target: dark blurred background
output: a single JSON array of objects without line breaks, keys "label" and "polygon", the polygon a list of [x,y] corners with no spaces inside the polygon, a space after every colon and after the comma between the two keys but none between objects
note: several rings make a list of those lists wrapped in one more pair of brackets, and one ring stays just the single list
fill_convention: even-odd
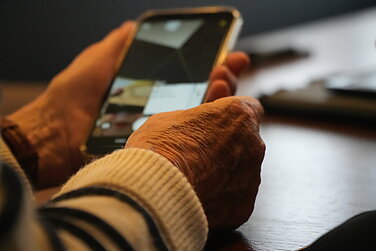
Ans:
[{"label": "dark blurred background", "polygon": [[133,19],[146,9],[194,6],[221,5],[231,5],[236,7],[242,12],[245,23],[242,35],[243,37],[310,21],[330,17],[376,5],[374,0],[252,0],[235,0],[231,1],[217,0],[193,0],[187,1],[165,0],[161,1],[141,0],[136,1],[114,0],[101,1],[97,0],[59,0],[0,0],[0,80],[33,80],[44,81],[49,79],[67,65],[75,55],[88,45],[99,40],[112,29],[127,19]]}]

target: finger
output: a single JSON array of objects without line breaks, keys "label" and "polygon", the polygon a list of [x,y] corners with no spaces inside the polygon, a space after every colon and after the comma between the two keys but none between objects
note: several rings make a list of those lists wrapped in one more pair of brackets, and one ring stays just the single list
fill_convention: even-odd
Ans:
[{"label": "finger", "polygon": [[251,61],[248,55],[243,52],[233,52],[229,54],[226,59],[224,65],[228,67],[228,68],[234,75],[238,77],[240,74],[250,66],[250,61]]},{"label": "finger", "polygon": [[223,80],[214,80],[216,81],[212,82],[210,87],[208,90],[205,100],[205,102],[211,102],[217,99],[219,99],[223,97],[226,97],[231,95],[231,91],[227,82]]},{"label": "finger", "polygon": [[230,95],[232,95],[235,93],[236,89],[236,85],[237,79],[235,76],[226,66],[222,65],[215,68],[212,72],[209,79],[212,83],[217,80],[222,80],[226,82],[230,91]]},{"label": "finger", "polygon": [[96,82],[108,82],[112,77],[116,70],[116,63],[130,34],[134,30],[135,23],[131,21],[128,21],[118,28],[109,33],[104,39],[88,47],[76,57],[68,67],[57,76],[57,78],[62,77],[66,79],[71,77],[78,78],[92,78]]},{"label": "finger", "polygon": [[132,33],[135,27],[135,22],[131,21],[126,21],[125,23],[118,28],[109,33],[102,41],[103,45],[103,50],[108,50],[108,52],[116,56],[117,56],[122,52],[128,38]]},{"label": "finger", "polygon": [[124,47],[128,38],[131,34],[136,24],[132,21],[128,21],[124,23],[124,24],[110,32],[107,36],[100,41],[92,45],[87,48],[80,54],[78,56],[74,61],[84,61],[89,59],[105,57],[107,60],[111,60],[116,62]]},{"label": "finger", "polygon": [[[207,103],[216,99],[235,94],[236,89],[237,85],[237,78],[242,71],[249,67],[250,61],[249,57],[245,53],[241,52],[234,52],[229,54],[226,60],[224,65],[215,68],[212,72],[210,76],[210,81],[212,82],[209,88],[206,98]],[[223,86],[223,81],[218,86],[212,84],[217,80],[224,80],[228,87]],[[226,91],[230,89],[230,92]]]}]

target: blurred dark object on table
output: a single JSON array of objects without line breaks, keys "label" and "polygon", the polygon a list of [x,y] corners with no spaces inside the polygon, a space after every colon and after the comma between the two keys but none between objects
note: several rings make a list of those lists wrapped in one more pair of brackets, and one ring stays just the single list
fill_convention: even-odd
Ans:
[{"label": "blurred dark object on table", "polygon": [[246,51],[251,58],[251,63],[252,67],[259,67],[268,66],[281,63],[286,63],[295,60],[307,57],[309,54],[308,52],[290,47],[286,47],[288,48],[282,48],[269,51],[262,52],[252,51]]},{"label": "blurred dark object on table", "polygon": [[376,99],[355,95],[344,95],[325,88],[323,80],[312,83],[305,88],[290,91],[284,90],[279,91],[271,95],[265,95],[259,98],[267,113],[274,114],[283,114],[297,117],[310,118],[333,121],[367,125],[372,125],[376,124]]},{"label": "blurred dark object on table", "polygon": [[323,80],[324,85],[327,89],[336,93],[345,95],[367,97],[372,99],[376,99],[376,71],[365,71],[367,72],[348,73],[344,73],[336,74],[332,76],[329,76]]}]

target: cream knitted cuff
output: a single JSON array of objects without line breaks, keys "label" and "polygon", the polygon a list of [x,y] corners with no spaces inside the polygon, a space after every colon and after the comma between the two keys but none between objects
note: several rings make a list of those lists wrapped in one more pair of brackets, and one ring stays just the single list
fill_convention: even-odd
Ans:
[{"label": "cream knitted cuff", "polygon": [[126,193],[137,201],[149,212],[156,222],[167,244],[171,250],[202,250],[205,244],[208,230],[207,221],[202,207],[196,195],[191,186],[182,173],[170,162],[162,156],[151,151],[133,148],[124,150],[117,151],[91,163],[82,169],[65,184],[59,193],[60,194],[79,188],[96,185],[104,185],[118,187],[122,188]]}]

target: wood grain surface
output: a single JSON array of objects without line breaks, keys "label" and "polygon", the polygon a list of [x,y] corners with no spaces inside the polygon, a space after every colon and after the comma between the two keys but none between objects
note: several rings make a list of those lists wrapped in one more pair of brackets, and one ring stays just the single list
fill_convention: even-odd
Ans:
[{"label": "wood grain surface", "polygon": [[312,121],[273,117],[266,117],[261,128],[261,134],[267,145],[267,150],[262,169],[262,182],[256,202],[255,210],[249,221],[238,229],[237,233],[228,236],[214,237],[209,241],[208,250],[295,250],[311,243],[321,235],[354,215],[364,211],[376,209],[376,134],[373,128],[361,127],[350,125],[335,124],[313,120]]}]

